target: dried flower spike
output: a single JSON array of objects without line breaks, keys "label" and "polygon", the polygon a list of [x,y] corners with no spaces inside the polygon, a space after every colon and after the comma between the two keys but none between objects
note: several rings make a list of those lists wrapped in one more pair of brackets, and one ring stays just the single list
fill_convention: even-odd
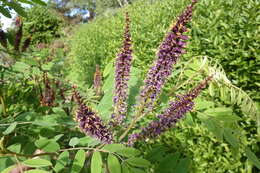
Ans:
[{"label": "dried flower spike", "polygon": [[0,41],[1,45],[5,48],[7,48],[7,42],[6,33],[4,31],[0,29]]},{"label": "dried flower spike", "polygon": [[79,123],[79,126],[82,131],[86,134],[90,136],[94,137],[100,140],[101,142],[106,143],[112,143],[112,135],[111,133],[106,126],[105,126],[100,117],[97,116],[95,112],[93,112],[90,108],[85,105],[78,91],[76,91],[76,87],[73,87],[74,89],[73,97],[79,107],[76,114],[76,119]]},{"label": "dried flower spike", "polygon": [[175,25],[173,26],[160,46],[157,55],[158,57],[156,61],[149,71],[147,76],[145,80],[145,84],[141,92],[141,104],[143,104],[147,107],[152,107],[154,102],[159,94],[163,85],[164,85],[168,77],[171,75],[173,66],[177,61],[182,54],[185,53],[184,49],[186,45],[186,41],[189,37],[182,33],[187,32],[186,24],[191,20],[192,14],[192,9],[194,5],[197,1],[194,0],[179,17]]},{"label": "dried flower spike", "polygon": [[54,106],[55,96],[55,92],[53,87],[51,87],[51,84],[49,79],[48,78],[47,74],[45,73],[43,77],[44,81],[44,90],[41,94],[41,97],[40,101],[42,106]]},{"label": "dried flower spike", "polygon": [[14,45],[14,50],[19,51],[20,49],[19,50],[20,46],[20,43],[22,38],[23,30],[23,23],[21,18],[19,17],[17,17],[15,23],[16,27],[18,27],[18,29],[16,33]]},{"label": "dried flower spike", "polygon": [[22,48],[22,52],[25,52],[26,50],[29,46],[31,42],[31,36],[27,38],[24,42]]},{"label": "dried flower spike", "polygon": [[130,21],[128,13],[126,13],[125,18],[126,22],[125,26],[124,39],[123,46],[120,53],[117,56],[116,62],[115,77],[115,86],[114,107],[114,113],[112,117],[115,124],[121,123],[125,117],[126,116],[127,108],[127,102],[126,104],[127,98],[128,82],[129,78],[132,59],[131,38],[130,32],[129,29]]},{"label": "dried flower spike", "polygon": [[148,126],[142,129],[140,133],[135,133],[130,136],[128,141],[129,145],[130,145],[134,144],[137,140],[141,140],[147,138],[151,138],[159,136],[162,133],[175,126],[175,125],[179,120],[183,118],[185,114],[193,109],[194,104],[193,100],[198,96],[202,89],[206,87],[207,83],[212,79],[212,75],[203,81],[196,87],[186,94],[181,96],[178,96],[178,100],[176,101],[170,102],[169,106],[164,112],[164,113],[157,116],[157,120],[155,120],[148,124]]}]

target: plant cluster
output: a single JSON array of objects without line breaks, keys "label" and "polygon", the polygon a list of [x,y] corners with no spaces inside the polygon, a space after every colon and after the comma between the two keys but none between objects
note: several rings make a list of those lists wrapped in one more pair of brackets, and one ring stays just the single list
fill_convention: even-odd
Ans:
[{"label": "plant cluster", "polygon": [[[133,35],[130,20],[135,20],[131,13],[126,13],[125,20],[125,31],[123,37],[123,45],[115,60],[107,64],[103,71],[97,64],[94,76],[93,87],[86,89],[86,85],[79,83],[75,85],[64,79],[64,57],[53,57],[43,50],[22,54],[11,67],[1,65],[0,98],[0,131],[1,135],[0,146],[0,169],[3,173],[12,172],[45,173],[50,171],[68,173],[91,172],[95,173],[108,172],[112,173],[179,172],[194,172],[209,171],[223,172],[227,171],[240,172],[247,170],[255,173],[260,166],[260,162],[256,155],[258,151],[257,137],[260,133],[258,126],[260,118],[255,104],[245,92],[232,84],[227,78],[221,66],[209,57],[194,57],[185,62],[180,61],[184,55],[190,54],[187,48],[187,40],[191,39],[187,34],[196,0],[192,2],[177,19],[159,46],[155,61],[149,69],[143,82],[141,71],[133,66],[136,61],[135,39]],[[247,116],[240,116],[233,112],[233,107],[239,110]],[[209,85],[209,91],[201,90]],[[172,77],[177,79],[173,84]],[[249,127],[252,131],[243,130]],[[74,122],[71,115],[75,115]]]}]

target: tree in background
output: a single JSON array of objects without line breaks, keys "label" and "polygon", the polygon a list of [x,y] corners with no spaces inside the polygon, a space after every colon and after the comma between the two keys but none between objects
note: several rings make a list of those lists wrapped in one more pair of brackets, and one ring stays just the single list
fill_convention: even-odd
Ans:
[{"label": "tree in background", "polygon": [[50,0],[50,5],[59,13],[69,22],[72,23],[85,22],[91,20],[97,15],[99,15],[105,12],[106,10],[119,8],[132,2],[136,0],[52,0],[51,2]]}]

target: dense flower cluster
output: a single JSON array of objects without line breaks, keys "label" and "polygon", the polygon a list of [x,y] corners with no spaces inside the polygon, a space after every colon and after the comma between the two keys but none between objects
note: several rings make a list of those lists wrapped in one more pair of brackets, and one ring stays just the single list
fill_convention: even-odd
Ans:
[{"label": "dense flower cluster", "polygon": [[120,53],[117,55],[115,73],[115,87],[114,106],[115,110],[113,116],[112,114],[113,121],[117,124],[122,122],[125,117],[127,110],[127,104],[126,102],[127,98],[128,82],[129,78],[132,59],[131,38],[130,32],[129,30],[130,20],[127,12],[125,18],[126,22],[124,35],[124,39],[123,46]]},{"label": "dense flower cluster", "polygon": [[207,78],[196,87],[192,90],[186,94],[181,96],[178,96],[178,98],[176,101],[170,102],[169,106],[164,112],[164,113],[157,116],[157,120],[155,120],[148,124],[148,126],[142,129],[140,133],[135,133],[131,135],[130,136],[128,141],[129,145],[131,145],[137,141],[143,139],[151,137],[155,137],[159,135],[169,129],[173,127],[179,120],[183,118],[185,114],[193,109],[194,104],[193,100],[198,96],[202,89],[206,87],[207,83],[212,79],[212,76],[211,76]]},{"label": "dense flower cluster", "polygon": [[112,135],[108,129],[103,123],[100,117],[97,116],[95,112],[93,112],[90,108],[85,105],[78,91],[75,90],[75,86],[73,96],[79,107],[76,114],[76,119],[79,123],[79,126],[82,131],[86,134],[90,136],[94,137],[100,140],[101,142],[106,143],[112,143]]},{"label": "dense flower cluster", "polygon": [[179,16],[177,21],[160,46],[157,54],[158,58],[155,63],[151,68],[148,73],[147,77],[145,81],[145,85],[141,92],[141,101],[147,106],[152,107],[155,100],[160,92],[162,87],[165,83],[167,78],[171,75],[173,66],[181,55],[185,52],[184,49],[186,45],[186,41],[189,37],[182,33],[187,32],[186,24],[191,20],[192,15],[192,11],[194,4],[198,1],[193,0],[191,5],[189,5],[183,13]]}]

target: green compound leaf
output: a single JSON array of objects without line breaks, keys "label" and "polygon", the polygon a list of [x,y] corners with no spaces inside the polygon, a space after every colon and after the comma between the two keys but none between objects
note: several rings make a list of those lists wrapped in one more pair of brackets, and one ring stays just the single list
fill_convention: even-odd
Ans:
[{"label": "green compound leaf", "polygon": [[53,164],[49,161],[44,159],[36,158],[34,159],[29,159],[24,161],[23,164],[30,167],[43,167],[50,166]]},{"label": "green compound leaf", "polygon": [[142,158],[130,158],[124,161],[128,162],[127,163],[133,166],[140,167],[148,167],[152,164],[150,162]]},{"label": "green compound leaf", "polygon": [[55,172],[60,172],[66,165],[69,159],[69,152],[67,151],[65,151],[61,153],[58,158],[55,166],[54,169]]},{"label": "green compound leaf", "polygon": [[102,169],[102,158],[100,152],[96,151],[93,153],[93,155],[91,161],[91,173],[101,173]]},{"label": "green compound leaf", "polygon": [[79,150],[76,154],[75,158],[74,159],[71,171],[73,173],[79,173],[84,165],[85,160],[86,158],[86,154],[84,150]]},{"label": "green compound leaf", "polygon": [[121,167],[120,163],[117,158],[117,157],[112,154],[109,154],[108,157],[107,161],[108,165],[108,168],[111,173],[121,173]]},{"label": "green compound leaf", "polygon": [[4,16],[8,18],[12,18],[12,17],[9,11],[3,7],[1,5],[0,7],[0,13],[4,15]]},{"label": "green compound leaf", "polygon": [[245,150],[246,156],[248,157],[249,161],[251,161],[259,170],[260,168],[260,161],[257,157],[250,149],[250,148],[247,147]]},{"label": "green compound leaf", "polygon": [[7,135],[13,132],[15,129],[17,125],[17,122],[14,122],[11,124],[10,125],[3,133],[5,135]]}]

